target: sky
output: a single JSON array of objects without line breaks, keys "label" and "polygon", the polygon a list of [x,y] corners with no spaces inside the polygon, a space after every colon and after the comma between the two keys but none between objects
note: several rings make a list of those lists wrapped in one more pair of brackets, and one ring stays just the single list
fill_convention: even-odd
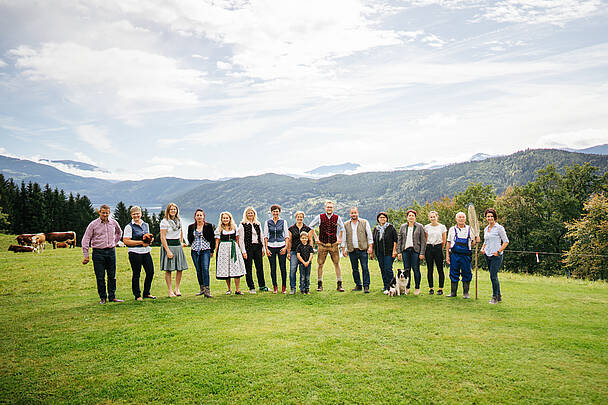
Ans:
[{"label": "sky", "polygon": [[302,173],[318,166],[352,162],[361,164],[359,171],[388,170],[420,162],[452,162],[466,160],[476,153],[504,155],[528,148],[583,148],[608,142],[608,3],[601,0],[409,0],[394,1],[318,0],[297,1],[147,0],[0,0],[0,154],[29,159],[69,159],[93,164],[108,171],[96,176],[123,180],[170,176],[214,179],[267,173]]}]

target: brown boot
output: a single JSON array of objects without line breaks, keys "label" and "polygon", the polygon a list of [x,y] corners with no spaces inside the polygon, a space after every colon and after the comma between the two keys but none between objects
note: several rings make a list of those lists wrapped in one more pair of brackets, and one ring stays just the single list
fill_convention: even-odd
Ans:
[{"label": "brown boot", "polygon": [[342,281],[337,281],[337,291],[342,292],[344,292],[345,291],[342,286]]},{"label": "brown boot", "polygon": [[207,298],[213,298],[213,297],[210,293],[210,288],[208,287],[204,287],[203,290],[203,295]]}]

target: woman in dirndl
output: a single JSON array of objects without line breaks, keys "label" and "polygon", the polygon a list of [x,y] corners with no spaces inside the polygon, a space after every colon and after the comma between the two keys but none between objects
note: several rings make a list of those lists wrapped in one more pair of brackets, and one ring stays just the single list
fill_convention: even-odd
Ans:
[{"label": "woman in dirndl", "polygon": [[239,238],[237,232],[237,228],[232,216],[229,212],[221,212],[219,220],[219,224],[215,232],[216,243],[215,247],[216,259],[216,278],[221,279],[226,281],[227,287],[226,295],[231,295],[231,279],[234,279],[235,289],[235,295],[242,295],[240,288],[240,278],[246,274],[245,266],[242,254],[239,245]]},{"label": "woman in dirndl", "polygon": [[[160,258],[160,266],[162,271],[165,271],[165,279],[168,289],[168,293],[169,297],[182,296],[179,288],[182,276],[182,271],[188,268],[187,262],[182,247],[184,245],[183,240],[182,224],[179,215],[179,210],[176,204],[170,203],[166,206],[164,217],[161,221],[160,226],[160,237],[161,241]],[[172,279],[171,274],[174,270],[176,272],[175,283],[175,290],[172,289]]]}]

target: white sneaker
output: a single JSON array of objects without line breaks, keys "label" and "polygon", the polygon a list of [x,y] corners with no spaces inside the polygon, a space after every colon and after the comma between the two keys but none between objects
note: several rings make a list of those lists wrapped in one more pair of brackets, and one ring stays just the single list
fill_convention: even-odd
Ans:
[{"label": "white sneaker", "polygon": [[254,289],[250,289],[249,292],[251,294],[256,294],[256,290]]},{"label": "white sneaker", "polygon": [[231,290],[227,290],[225,294],[227,295],[231,295]]}]

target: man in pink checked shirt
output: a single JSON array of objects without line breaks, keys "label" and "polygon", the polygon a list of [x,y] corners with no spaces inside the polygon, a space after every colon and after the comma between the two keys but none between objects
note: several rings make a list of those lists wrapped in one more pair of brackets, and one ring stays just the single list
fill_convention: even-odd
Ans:
[{"label": "man in pink checked shirt", "polygon": [[[82,263],[85,265],[89,262],[89,247],[93,247],[92,260],[97,284],[97,288],[100,299],[100,304],[105,304],[107,300],[114,302],[123,302],[123,300],[117,299],[115,295],[116,287],[116,264],[115,247],[122,237],[122,231],[118,222],[110,217],[110,207],[104,204],[99,208],[99,218],[91,222],[88,226],[82,239],[83,259]],[[105,274],[107,270],[107,294],[106,296]]]}]

